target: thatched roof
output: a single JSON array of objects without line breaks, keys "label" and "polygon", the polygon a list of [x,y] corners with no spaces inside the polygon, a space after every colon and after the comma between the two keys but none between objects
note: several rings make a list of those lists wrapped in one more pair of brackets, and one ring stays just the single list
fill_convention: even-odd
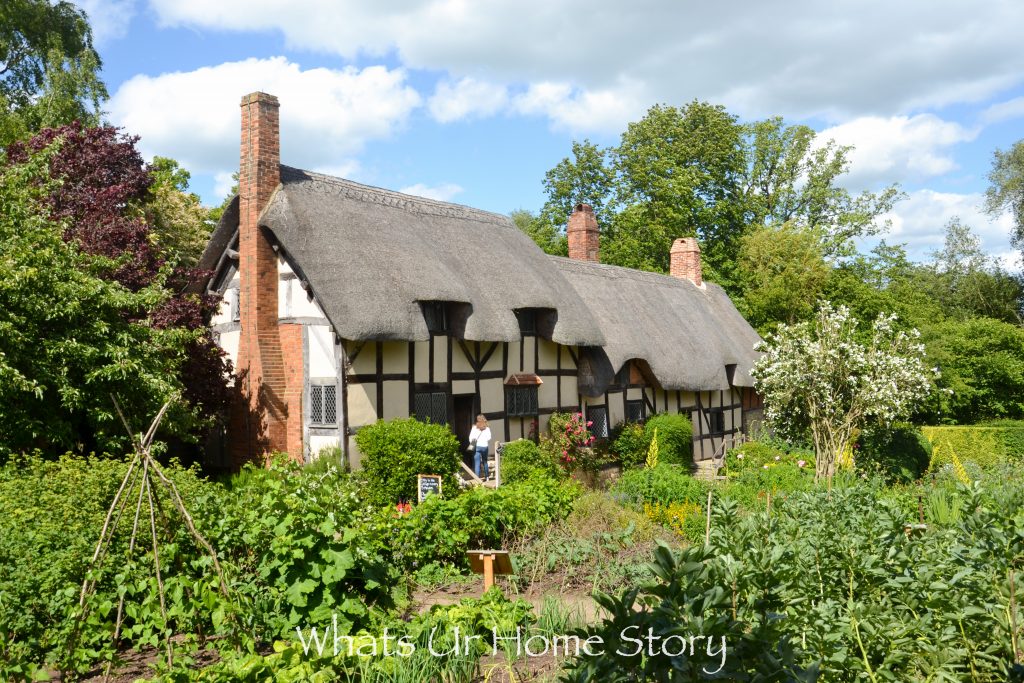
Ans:
[{"label": "thatched roof", "polygon": [[591,349],[584,355],[587,368],[581,375],[590,378],[589,382],[581,382],[581,391],[591,395],[602,392],[615,373],[630,359],[642,360],[664,389],[702,390],[725,389],[730,386],[728,366],[735,366],[731,384],[752,387],[750,370],[757,355],[752,348],[761,339],[738,312],[722,288],[709,282],[700,287],[688,280],[625,268],[558,257],[550,257],[594,314],[607,341],[600,349]]},{"label": "thatched roof", "polygon": [[505,216],[362,185],[349,181],[281,166],[282,183],[259,221],[269,229],[299,270],[341,338],[359,340],[424,340],[430,338],[419,301],[462,302],[465,317],[457,323],[464,339],[476,341],[518,341],[521,337],[515,309],[552,309],[558,312],[549,331],[553,340],[564,345],[602,345],[605,340],[589,310],[537,246]]},{"label": "thatched roof", "polygon": [[[750,375],[758,335],[740,315],[722,289],[709,283],[703,288],[676,278],[624,268],[547,256],[505,216],[380,189],[337,178],[281,166],[281,184],[260,219],[314,295],[340,337],[353,340],[426,340],[429,335],[419,301],[461,302],[455,317],[456,333],[471,341],[517,341],[521,338],[516,309],[549,309],[549,315],[538,316],[539,331],[559,344],[581,347],[581,392],[600,394],[626,361],[636,359],[664,389],[709,390],[729,388],[730,365],[734,386],[752,386]],[[223,216],[202,259],[201,267],[213,268],[238,228],[237,197]]]}]

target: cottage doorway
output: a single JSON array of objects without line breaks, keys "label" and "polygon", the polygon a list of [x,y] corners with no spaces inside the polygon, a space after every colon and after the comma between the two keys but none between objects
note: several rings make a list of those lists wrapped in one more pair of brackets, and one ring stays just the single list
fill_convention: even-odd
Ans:
[{"label": "cottage doorway", "polygon": [[475,395],[471,394],[453,395],[453,412],[451,428],[459,440],[460,448],[464,462],[472,468],[473,464],[473,454],[467,451],[469,444],[469,435],[475,420]]}]

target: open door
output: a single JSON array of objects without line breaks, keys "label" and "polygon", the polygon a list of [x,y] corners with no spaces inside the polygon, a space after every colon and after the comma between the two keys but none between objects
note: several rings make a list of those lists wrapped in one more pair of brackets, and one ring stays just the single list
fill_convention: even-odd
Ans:
[{"label": "open door", "polygon": [[469,444],[469,435],[475,420],[475,410],[476,396],[472,394],[453,395],[453,415],[450,427],[459,440],[460,448],[464,461],[472,470],[473,462],[473,454],[467,451]]}]

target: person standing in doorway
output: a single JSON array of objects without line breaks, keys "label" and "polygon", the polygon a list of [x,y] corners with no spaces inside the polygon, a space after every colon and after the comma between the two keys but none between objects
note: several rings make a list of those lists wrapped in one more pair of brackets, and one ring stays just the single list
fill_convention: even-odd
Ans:
[{"label": "person standing in doorway", "polygon": [[480,478],[485,480],[489,479],[488,462],[488,457],[489,443],[492,437],[487,421],[484,415],[481,414],[476,417],[476,422],[471,431],[469,437],[470,442],[474,449],[474,466],[475,474]]}]

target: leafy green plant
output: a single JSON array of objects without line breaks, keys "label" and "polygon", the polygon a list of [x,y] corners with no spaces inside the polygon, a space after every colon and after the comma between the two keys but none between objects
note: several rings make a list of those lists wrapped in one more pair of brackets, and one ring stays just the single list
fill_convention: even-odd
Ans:
[{"label": "leafy green plant", "polygon": [[691,422],[685,415],[673,413],[660,413],[649,418],[644,425],[644,435],[649,441],[657,430],[659,446],[659,458],[663,462],[689,467],[692,463],[693,441],[693,430]]},{"label": "leafy green plant", "polygon": [[649,445],[649,439],[642,425],[635,423],[621,423],[613,429],[610,450],[611,454],[618,460],[625,469],[632,468],[644,463]]},{"label": "leafy green plant", "polygon": [[521,439],[505,444],[500,463],[502,484],[509,484],[526,480],[538,474],[555,479],[564,478],[564,471],[547,450],[543,450],[531,440]]},{"label": "leafy green plant", "polygon": [[921,477],[927,469],[932,456],[932,445],[917,427],[903,422],[890,427],[874,426],[865,430],[860,435],[856,457],[857,469],[875,469],[890,482],[909,483]]},{"label": "leafy green plant", "polygon": [[613,495],[622,500],[640,506],[644,503],[659,503],[663,504],[691,502],[700,504],[706,496],[708,489],[708,484],[685,473],[677,466],[662,463],[651,469],[625,471],[613,488]]},{"label": "leafy green plant", "polygon": [[362,455],[362,476],[366,484],[365,495],[372,503],[383,506],[392,505],[401,500],[416,500],[417,474],[436,474],[442,476],[442,491],[449,496],[459,490],[455,474],[459,466],[458,439],[446,426],[424,423],[412,418],[377,422],[360,430],[356,436],[356,443]]}]

